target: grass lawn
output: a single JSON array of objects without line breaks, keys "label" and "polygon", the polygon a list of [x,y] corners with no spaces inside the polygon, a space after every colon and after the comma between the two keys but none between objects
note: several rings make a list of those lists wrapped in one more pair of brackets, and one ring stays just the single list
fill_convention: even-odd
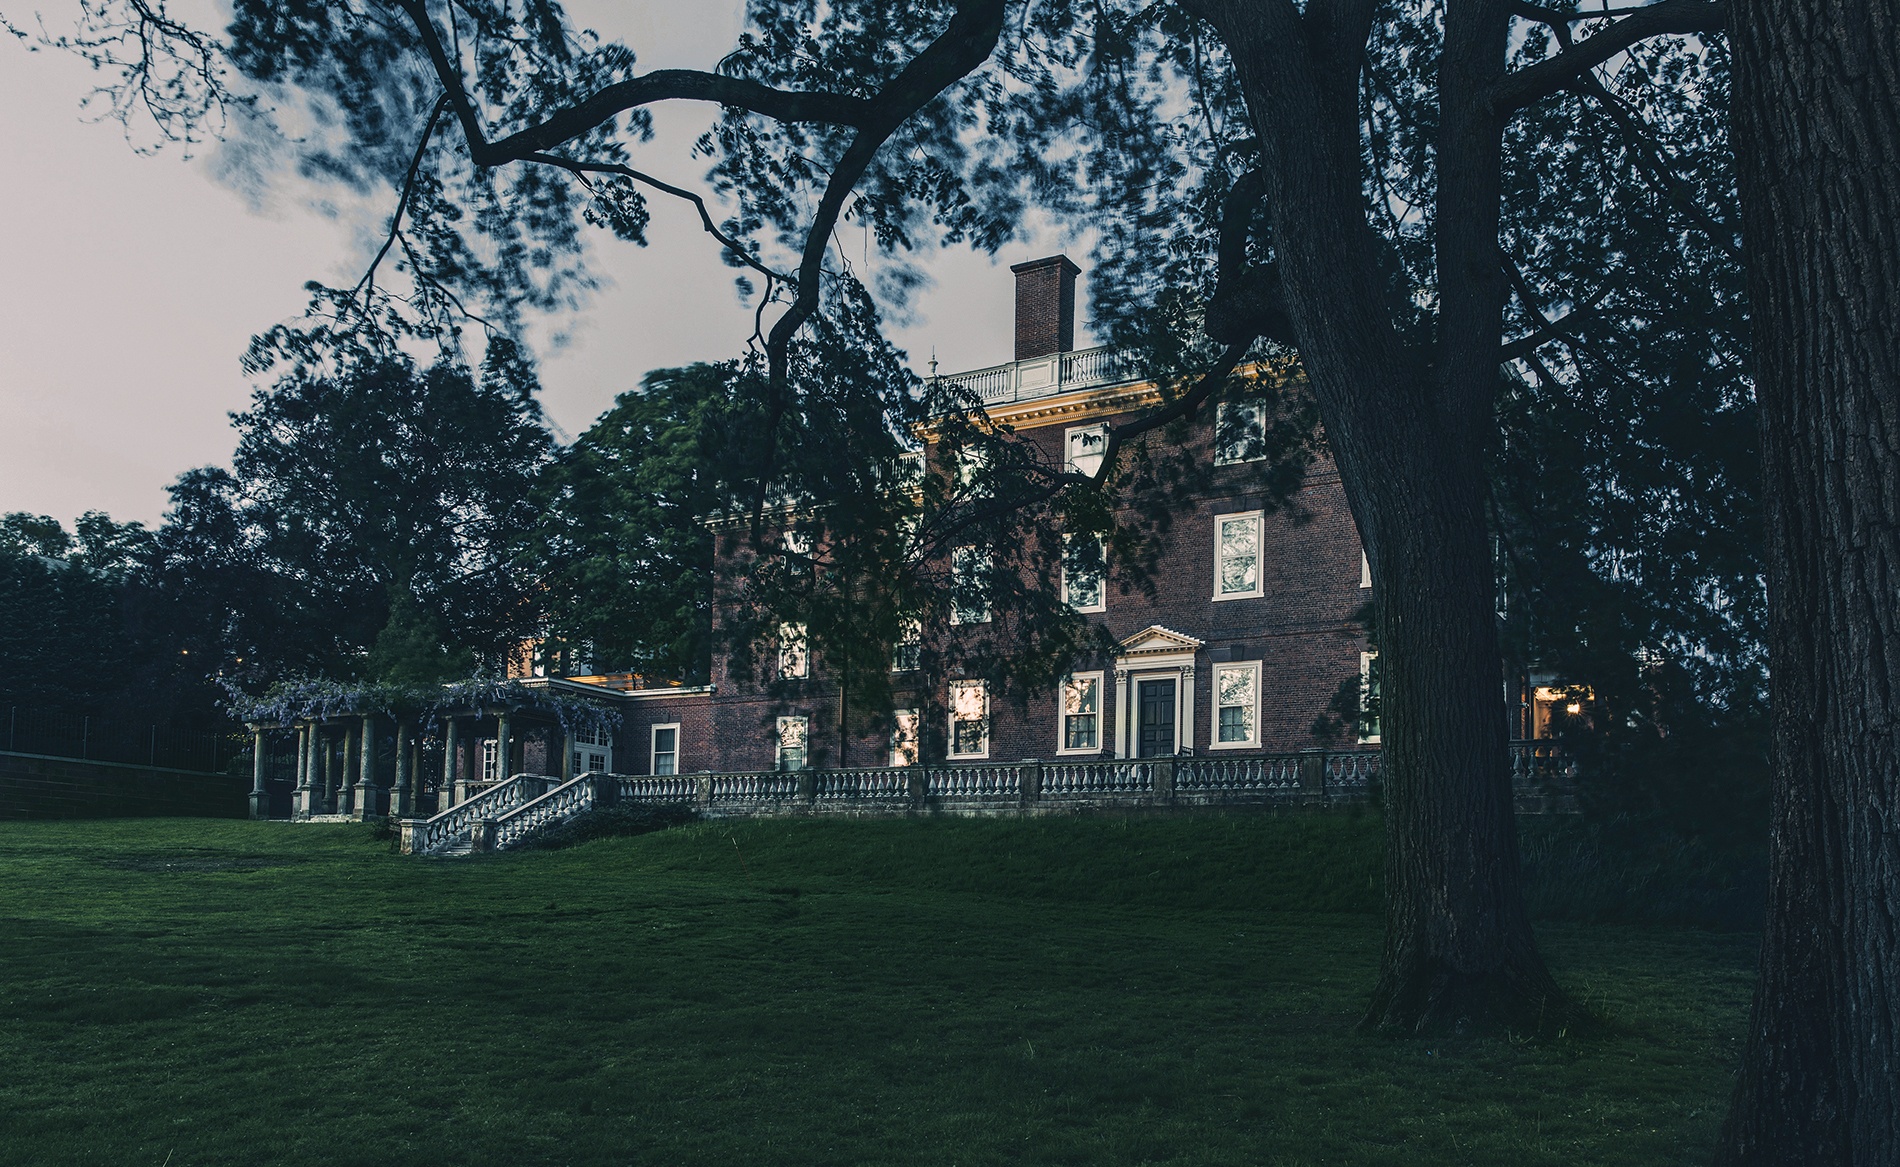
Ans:
[{"label": "grass lawn", "polygon": [[1613,1024],[1609,1034],[1542,1043],[1393,1041],[1350,1032],[1376,975],[1377,818],[1338,814],[1117,820],[788,821],[704,824],[555,851],[459,860],[403,859],[363,827],[179,820],[0,824],[0,1164],[715,1164],[1679,1164],[1704,1158],[1726,1099],[1752,981],[1755,936],[1607,925],[1542,925],[1540,938],[1562,981]]}]

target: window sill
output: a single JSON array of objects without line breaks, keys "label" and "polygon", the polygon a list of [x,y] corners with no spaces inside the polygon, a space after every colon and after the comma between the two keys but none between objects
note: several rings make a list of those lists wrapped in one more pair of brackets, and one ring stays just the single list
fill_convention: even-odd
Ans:
[{"label": "window sill", "polygon": [[1245,741],[1229,742],[1214,741],[1209,743],[1208,750],[1236,750],[1259,749],[1261,744],[1258,739]]},{"label": "window sill", "polygon": [[1257,590],[1246,593],[1216,594],[1211,599],[1215,602],[1260,598],[1264,598],[1264,590]]}]

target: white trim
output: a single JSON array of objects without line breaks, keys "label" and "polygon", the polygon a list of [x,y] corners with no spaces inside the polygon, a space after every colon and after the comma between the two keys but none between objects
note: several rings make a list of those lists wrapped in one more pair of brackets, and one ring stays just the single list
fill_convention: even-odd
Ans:
[{"label": "white trim", "polygon": [[658,776],[657,759],[661,752],[658,749],[658,734],[665,729],[673,731],[673,748],[671,752],[673,760],[672,774],[676,775],[682,772],[680,765],[681,723],[664,723],[651,726],[648,775]]},{"label": "white trim", "polygon": [[[1086,474],[1092,476],[1097,472],[1105,455],[1109,426],[1105,423],[1091,425],[1067,427],[1064,432],[1064,463],[1066,471]],[[1082,433],[1098,433],[1102,435],[1103,454],[1085,454],[1081,457],[1094,459],[1094,468],[1085,469],[1078,465],[1074,449],[1075,436]]]},{"label": "white trim", "polygon": [[[990,623],[993,614],[990,601],[988,577],[992,570],[993,558],[988,551],[975,546],[966,546],[954,549],[951,554],[952,588],[949,623],[953,625]],[[982,613],[980,617],[964,618],[962,605],[966,579],[970,573],[982,577]],[[963,559],[961,566],[958,559]]]},{"label": "white trim", "polygon": [[781,679],[808,679],[810,675],[810,662],[809,641],[806,624],[802,622],[784,622],[779,625],[777,658],[778,674]]},{"label": "white trim", "polygon": [[[1106,674],[1102,671],[1071,673],[1063,678],[1057,689],[1056,698],[1056,753],[1060,755],[1099,754],[1103,751],[1104,733],[1106,726]],[[1093,681],[1096,687],[1094,716],[1096,722],[1095,745],[1088,747],[1067,748],[1067,714],[1064,707],[1067,687],[1075,681]]]},{"label": "white trim", "polygon": [[[890,765],[894,767],[916,765],[921,757],[921,712],[915,708],[901,708],[893,710],[892,730],[890,745]],[[903,729],[907,719],[909,724],[909,756],[905,757],[900,751],[900,745],[904,740]]]},{"label": "white trim", "polygon": [[[947,730],[946,757],[953,760],[987,759],[990,755],[990,704],[986,681],[981,679],[951,680]],[[982,726],[982,748],[980,752],[970,753],[955,753],[957,717],[955,691],[960,687],[976,686],[981,690],[983,703]]]},{"label": "white trim", "polygon": [[[810,767],[809,750],[810,717],[805,715],[786,715],[777,717],[775,737],[775,750],[773,767],[774,771],[803,770]],[[786,726],[795,722],[801,726],[802,746],[803,754],[797,767],[788,767],[784,766],[785,750],[784,739]]]},{"label": "white trim", "polygon": [[[1264,446],[1264,435],[1266,412],[1266,404],[1260,401],[1238,402],[1223,402],[1217,404],[1214,438],[1214,461],[1216,465],[1233,465],[1266,460],[1267,456]],[[1222,430],[1229,427],[1227,417],[1230,410],[1245,410],[1253,415],[1250,432],[1239,444],[1224,446],[1221,441]],[[1252,435],[1258,435],[1261,451],[1253,456],[1231,456],[1236,446],[1243,451],[1250,444]]]},{"label": "white trim", "polygon": [[[1209,749],[1257,749],[1261,740],[1260,712],[1261,698],[1262,661],[1244,661],[1240,662],[1217,662],[1212,665],[1211,691],[1213,712],[1210,729]],[[1220,739],[1220,714],[1223,707],[1220,688],[1222,672],[1244,671],[1252,673],[1252,691],[1253,695],[1250,722],[1250,737],[1239,741],[1224,741]]]},{"label": "white trim", "polygon": [[1372,587],[1372,578],[1367,554],[1362,548],[1362,568],[1359,587],[1364,589]]},{"label": "white trim", "polygon": [[[1176,757],[1182,755],[1183,709],[1183,690],[1189,681],[1182,668],[1167,670],[1151,669],[1144,664],[1140,671],[1130,670],[1129,687],[1130,696],[1128,757],[1139,758],[1140,740],[1139,716],[1141,685],[1145,682],[1167,681],[1174,685],[1174,718],[1172,747],[1168,752],[1150,757]],[[1186,668],[1192,668],[1191,662]]]},{"label": "white trim", "polygon": [[1369,703],[1372,661],[1380,655],[1375,651],[1361,651],[1361,666],[1360,713],[1358,743],[1363,744],[1380,744],[1382,733],[1364,734],[1363,730],[1366,724],[1365,714]]},{"label": "white trim", "polygon": [[1069,597],[1069,570],[1067,564],[1072,536],[1067,533],[1063,534],[1063,549],[1062,564],[1059,570],[1059,593],[1064,603],[1080,614],[1106,613],[1106,583],[1107,571],[1105,539],[1096,537],[1101,553],[1098,557],[1101,568],[1095,579],[1098,600],[1095,604],[1086,606],[1075,604]]},{"label": "white trim", "polygon": [[[1215,514],[1213,526],[1214,554],[1214,593],[1212,598],[1215,602],[1264,597],[1264,510]],[[1254,564],[1255,586],[1251,591],[1223,593],[1221,589],[1222,571],[1222,529],[1225,524],[1244,520],[1252,522],[1254,531]]]},{"label": "white trim", "polygon": [[662,689],[622,691],[614,694],[624,699],[636,700],[643,699],[666,699],[683,697],[713,695],[716,691],[716,685],[698,686]]}]

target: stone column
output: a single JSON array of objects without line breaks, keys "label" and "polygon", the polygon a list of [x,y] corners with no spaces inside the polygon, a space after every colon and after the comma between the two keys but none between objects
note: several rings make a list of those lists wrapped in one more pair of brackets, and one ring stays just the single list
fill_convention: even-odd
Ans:
[{"label": "stone column", "polygon": [[453,715],[444,717],[444,761],[442,781],[437,809],[438,813],[450,807],[463,796],[459,779],[458,738],[459,722]]},{"label": "stone column", "polygon": [[266,736],[263,728],[253,727],[253,750],[254,754],[253,785],[249,800],[250,817],[255,820],[268,819],[268,796],[265,783],[265,758]]},{"label": "stone column", "polygon": [[414,810],[411,786],[411,730],[408,722],[399,717],[396,722],[395,749],[395,784],[392,789],[390,811],[392,816],[407,818],[413,816]]},{"label": "stone column", "polygon": [[[459,805],[469,798],[469,783],[478,776],[479,757],[466,758],[461,756],[469,750],[469,744],[458,740],[456,755],[457,772],[450,805]],[[472,739],[475,749],[479,749],[480,736],[478,720],[475,726],[475,735]]]},{"label": "stone column", "polygon": [[322,772],[320,752],[321,746],[321,732],[319,723],[313,720],[306,724],[305,736],[308,782],[308,795],[306,800],[309,814],[322,814]]},{"label": "stone column", "polygon": [[321,813],[335,814],[337,790],[335,784],[334,743],[321,724],[315,730],[318,747],[320,786],[319,808]]},{"label": "stone column", "polygon": [[496,755],[497,759],[497,781],[506,781],[510,775],[511,729],[510,713],[503,711],[497,717]]},{"label": "stone column", "polygon": [[375,719],[373,715],[364,715],[361,720],[359,758],[360,769],[357,785],[355,814],[358,819],[367,819],[376,815],[379,808],[380,791],[376,783],[376,766]]},{"label": "stone column", "polygon": [[1196,749],[1195,698],[1196,667],[1193,663],[1182,667],[1180,685],[1181,690],[1177,753],[1184,755],[1193,755]]},{"label": "stone column", "polygon": [[309,770],[309,752],[307,742],[307,726],[299,725],[295,727],[296,739],[296,785],[293,795],[293,817],[299,818],[308,816],[310,812],[310,800],[311,788]]},{"label": "stone column", "polygon": [[360,772],[359,739],[357,729],[346,724],[343,730],[342,753],[342,784],[345,793],[339,802],[339,811],[360,820],[364,817],[359,810],[360,794],[358,778]]},{"label": "stone column", "polygon": [[558,727],[552,735],[552,739],[557,739],[561,750],[559,772],[563,782],[571,780],[576,774],[574,765],[575,739],[571,730]]},{"label": "stone column", "polygon": [[1115,670],[1116,702],[1115,757],[1122,760],[1130,756],[1129,742],[1133,717],[1131,706],[1131,690],[1128,670],[1119,667]]}]

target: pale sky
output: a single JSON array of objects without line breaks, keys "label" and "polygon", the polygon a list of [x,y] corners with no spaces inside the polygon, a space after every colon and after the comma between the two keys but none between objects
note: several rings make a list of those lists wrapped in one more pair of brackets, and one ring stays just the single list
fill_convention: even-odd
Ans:
[{"label": "pale sky", "polygon": [[[354,284],[393,203],[393,195],[349,219],[317,212],[315,190],[284,187],[262,208],[218,180],[213,149],[187,162],[174,150],[145,157],[132,151],[116,122],[88,123],[78,107],[96,81],[84,64],[53,51],[30,53],[7,37],[0,45],[0,210],[0,510],[46,513],[68,523],[88,509],[155,525],[165,509],[165,487],[187,468],[227,461],[235,440],[226,414],[244,406],[252,388],[237,364],[250,336],[302,312],[305,280]],[[548,322],[545,333],[565,332],[565,346],[542,351],[543,405],[559,428],[576,435],[649,369],[737,355],[751,331],[751,313],[736,299],[731,276],[688,204],[655,196],[650,247],[638,248],[599,234],[598,270],[609,284],[580,314]],[[937,283],[916,300],[908,326],[889,330],[921,373],[933,350],[947,373],[1009,359],[1013,294],[1009,264],[1062,250],[1087,267],[1082,245],[1047,232],[990,258],[962,251],[935,256],[927,265]],[[644,67],[711,67],[734,41],[741,3],[690,4],[582,2],[568,5],[578,22],[629,41]],[[711,117],[707,109],[681,106],[658,111],[659,137],[636,154],[636,166],[703,192],[704,161],[687,158],[686,147]],[[56,27],[60,4],[40,0],[49,27]]]}]

